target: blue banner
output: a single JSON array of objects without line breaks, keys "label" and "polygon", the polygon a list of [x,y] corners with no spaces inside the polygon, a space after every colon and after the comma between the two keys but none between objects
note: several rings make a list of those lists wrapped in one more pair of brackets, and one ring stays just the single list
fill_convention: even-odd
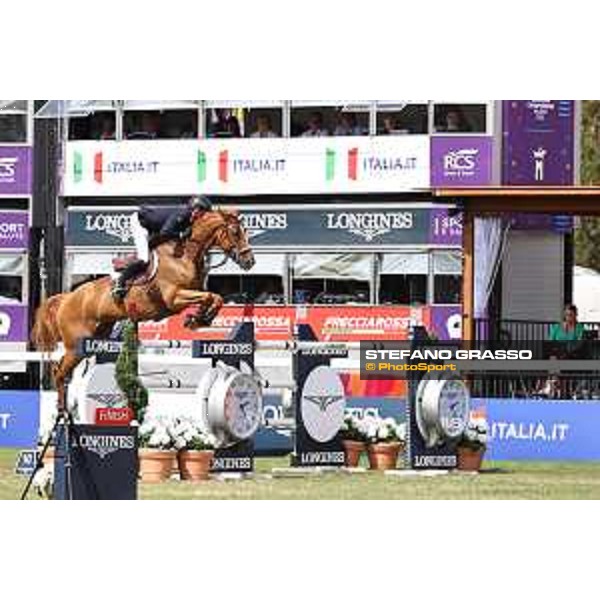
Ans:
[{"label": "blue banner", "polygon": [[600,401],[539,400],[479,399],[472,403],[485,409],[489,426],[489,443],[486,455],[486,460],[577,461],[589,461],[600,460],[600,436],[598,432],[600,421]]},{"label": "blue banner", "polygon": [[[396,400],[387,398],[367,397],[353,397],[347,399],[347,406],[346,413],[361,418],[368,416],[374,416],[384,418],[392,417],[399,421],[405,421],[406,402],[402,400]],[[265,428],[261,428],[255,438],[255,450],[258,455],[281,454],[287,454],[293,450],[293,441],[289,431],[279,431]],[[263,414],[265,420],[284,419],[284,414],[280,395],[265,395]]]},{"label": "blue banner", "polygon": [[0,448],[31,448],[37,446],[40,418],[40,392],[24,391],[0,391]]}]

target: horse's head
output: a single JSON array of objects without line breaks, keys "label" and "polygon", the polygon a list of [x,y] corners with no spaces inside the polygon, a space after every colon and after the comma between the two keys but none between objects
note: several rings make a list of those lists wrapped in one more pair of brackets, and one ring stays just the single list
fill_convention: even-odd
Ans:
[{"label": "horse's head", "polygon": [[255,264],[255,258],[249,243],[247,233],[242,225],[237,211],[222,209],[199,213],[193,220],[191,239],[197,242],[207,239],[207,233],[211,233],[209,248],[219,248],[230,258],[236,262],[242,269],[249,271]]}]

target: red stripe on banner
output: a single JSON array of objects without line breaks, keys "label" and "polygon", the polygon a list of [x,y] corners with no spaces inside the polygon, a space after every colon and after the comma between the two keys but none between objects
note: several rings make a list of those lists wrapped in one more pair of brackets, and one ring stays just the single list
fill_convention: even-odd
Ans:
[{"label": "red stripe on banner", "polygon": [[95,153],[94,160],[94,178],[97,183],[102,184],[103,182],[103,153]]},{"label": "red stripe on banner", "polygon": [[358,148],[354,148],[349,150],[348,155],[348,175],[349,179],[356,181],[358,178]]},{"label": "red stripe on banner", "polygon": [[219,155],[219,179],[223,182],[228,183],[228,151],[222,151]]}]

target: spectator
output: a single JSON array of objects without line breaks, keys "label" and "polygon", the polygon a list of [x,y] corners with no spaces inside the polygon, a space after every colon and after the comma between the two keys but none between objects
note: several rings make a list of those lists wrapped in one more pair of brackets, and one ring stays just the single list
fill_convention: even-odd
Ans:
[{"label": "spectator", "polygon": [[338,117],[338,124],[334,131],[334,136],[349,136],[362,135],[361,128],[357,125],[356,118],[354,113],[343,112]]},{"label": "spectator", "polygon": [[160,137],[160,127],[158,115],[151,113],[143,113],[141,121],[141,126],[138,130],[133,132],[128,135],[128,139],[134,140],[153,139]]},{"label": "spectator", "polygon": [[323,120],[321,112],[314,112],[311,116],[308,122],[307,128],[302,135],[302,137],[319,137],[328,136],[329,132],[323,126]]},{"label": "spectator", "polygon": [[388,114],[383,117],[383,130],[381,131],[381,135],[397,135],[402,132],[398,129],[397,125],[396,120],[393,116]]},{"label": "spectator", "polygon": [[115,140],[115,128],[113,120],[107,117],[102,120],[99,136],[99,140]]},{"label": "spectator", "polygon": [[274,138],[278,137],[276,133],[272,130],[270,118],[266,115],[262,115],[257,118],[257,130],[251,134],[251,138]]},{"label": "spectator", "polygon": [[553,325],[550,331],[550,341],[578,341],[583,339],[584,335],[584,329],[582,324],[577,321],[578,311],[577,306],[570,304],[565,307],[564,314],[564,319],[562,323]]},{"label": "spectator", "polygon": [[469,132],[469,127],[463,118],[461,113],[456,110],[451,110],[446,113],[445,118],[445,127],[442,128],[442,131],[451,132]]},{"label": "spectator", "polygon": [[238,120],[228,109],[217,109],[214,111],[215,117],[210,128],[210,137],[229,138],[237,138],[241,137],[241,128]]}]

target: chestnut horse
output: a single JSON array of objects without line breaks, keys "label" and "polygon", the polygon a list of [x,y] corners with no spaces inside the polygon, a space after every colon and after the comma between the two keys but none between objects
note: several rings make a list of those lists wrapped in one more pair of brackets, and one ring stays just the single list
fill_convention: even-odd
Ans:
[{"label": "chestnut horse", "polygon": [[124,301],[115,300],[111,293],[112,281],[109,276],[83,285],[72,292],[51,297],[38,308],[32,335],[33,342],[39,351],[49,352],[55,350],[61,341],[64,346],[64,355],[60,362],[53,365],[53,378],[59,397],[59,407],[65,407],[65,383],[83,358],[77,355],[77,341],[82,338],[109,336],[116,322],[126,319],[136,322],[162,319],[196,305],[199,310],[187,319],[186,326],[193,328],[210,325],[223,305],[222,296],[203,290],[208,270],[206,257],[209,250],[219,249],[246,271],[256,263],[237,212],[222,210],[196,212],[193,217],[190,236],[184,241],[169,241],[157,246],[153,259],[158,261],[155,276],[131,287]]}]

